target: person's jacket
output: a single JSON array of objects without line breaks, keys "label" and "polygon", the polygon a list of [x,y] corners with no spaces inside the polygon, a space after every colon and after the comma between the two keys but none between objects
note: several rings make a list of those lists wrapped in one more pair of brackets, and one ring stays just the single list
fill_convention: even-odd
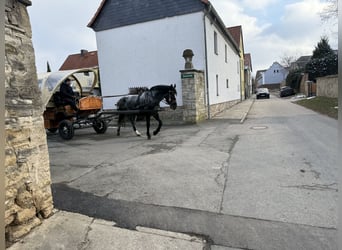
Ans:
[{"label": "person's jacket", "polygon": [[63,100],[74,101],[75,95],[75,94],[71,86],[64,82],[63,82],[60,87],[60,95],[62,99]]}]

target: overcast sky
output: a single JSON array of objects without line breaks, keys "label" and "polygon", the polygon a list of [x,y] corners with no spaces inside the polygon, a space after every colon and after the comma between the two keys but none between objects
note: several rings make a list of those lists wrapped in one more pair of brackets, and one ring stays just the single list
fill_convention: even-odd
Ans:
[{"label": "overcast sky", "polygon": [[[322,36],[327,36],[332,49],[337,49],[337,26],[331,23],[323,24],[320,19],[319,13],[326,7],[326,0],[210,0],[227,27],[242,25],[245,53],[251,53],[254,75],[257,70],[266,69],[271,66],[274,61],[280,62],[284,56],[295,56],[310,55]],[[48,60],[52,71],[57,71],[69,54],[76,54],[82,49],[97,50],[96,40],[94,31],[87,26],[100,4],[102,0],[60,0],[56,1],[42,0],[33,0],[31,5],[28,9],[31,22],[33,37],[33,44],[35,51],[37,72],[46,72],[46,64]]]}]

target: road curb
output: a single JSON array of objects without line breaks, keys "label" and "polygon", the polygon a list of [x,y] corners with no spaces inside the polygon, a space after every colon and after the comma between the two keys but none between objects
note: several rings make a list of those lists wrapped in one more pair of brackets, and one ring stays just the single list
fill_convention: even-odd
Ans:
[{"label": "road curb", "polygon": [[245,112],[241,120],[240,119],[240,124],[243,124],[245,120],[246,119],[249,112],[250,112],[251,108],[254,103],[255,99],[253,97],[253,100],[248,110],[246,111],[248,112]]}]

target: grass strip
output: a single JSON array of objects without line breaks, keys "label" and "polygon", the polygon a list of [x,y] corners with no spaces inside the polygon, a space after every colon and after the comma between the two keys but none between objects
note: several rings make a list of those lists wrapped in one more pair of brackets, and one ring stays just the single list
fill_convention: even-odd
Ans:
[{"label": "grass strip", "polygon": [[295,103],[322,114],[323,114],[335,119],[338,119],[338,107],[337,109],[338,103],[338,98],[333,98],[318,96],[319,97],[312,98],[299,100],[295,102]]}]

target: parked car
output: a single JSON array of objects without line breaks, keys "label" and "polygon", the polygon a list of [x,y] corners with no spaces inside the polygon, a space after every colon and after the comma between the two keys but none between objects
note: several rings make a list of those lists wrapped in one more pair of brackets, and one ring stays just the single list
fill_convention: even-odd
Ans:
[{"label": "parked car", "polygon": [[280,93],[280,97],[284,97],[293,95],[295,94],[294,89],[288,86],[283,86],[282,88],[281,86]]},{"label": "parked car", "polygon": [[270,98],[270,94],[268,88],[258,88],[256,92],[256,99],[265,98],[269,99]]}]

